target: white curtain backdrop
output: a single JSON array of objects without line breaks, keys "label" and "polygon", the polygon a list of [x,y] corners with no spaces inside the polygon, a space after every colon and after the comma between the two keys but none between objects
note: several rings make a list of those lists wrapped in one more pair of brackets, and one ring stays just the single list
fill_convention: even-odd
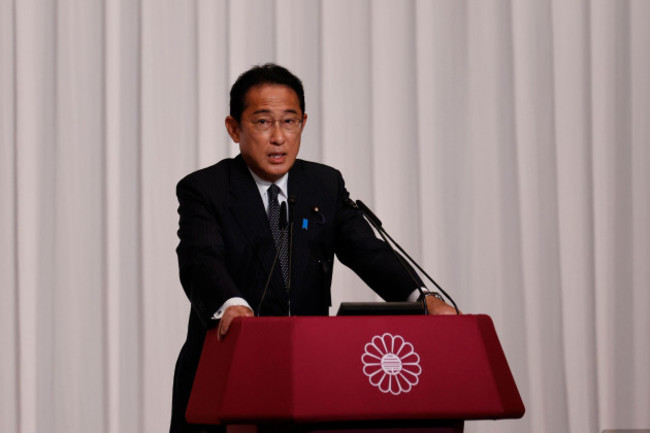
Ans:
[{"label": "white curtain backdrop", "polygon": [[[468,422],[466,432],[547,432],[596,433],[607,428],[650,428],[650,24],[649,0],[64,0],[0,0],[0,431],[10,433],[157,433],[168,429],[173,366],[184,337],[189,305],[179,285],[175,255],[177,222],[175,184],[183,175],[237,153],[224,129],[230,83],[249,66],[273,60],[288,67],[304,80],[309,119],[300,156],[341,168],[353,196],[372,206],[389,230],[455,298],[465,312],[491,315],[528,410],[522,420]],[[337,264],[334,282],[335,300],[373,300],[376,296],[349,271]]]}]

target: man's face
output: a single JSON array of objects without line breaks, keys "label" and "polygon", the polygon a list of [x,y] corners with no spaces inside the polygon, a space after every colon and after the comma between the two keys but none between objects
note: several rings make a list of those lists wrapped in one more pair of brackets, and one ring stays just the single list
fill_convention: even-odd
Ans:
[{"label": "man's face", "polygon": [[288,172],[295,162],[300,146],[301,134],[308,116],[301,111],[297,95],[291,88],[283,85],[264,84],[250,88],[246,94],[246,104],[239,123],[229,115],[226,119],[226,126],[231,137],[239,146],[243,158],[252,171],[261,178],[270,182],[274,182]]}]

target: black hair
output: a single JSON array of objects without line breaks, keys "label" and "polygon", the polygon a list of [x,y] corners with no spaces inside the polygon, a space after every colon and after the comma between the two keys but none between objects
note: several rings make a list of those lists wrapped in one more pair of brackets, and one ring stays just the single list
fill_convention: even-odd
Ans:
[{"label": "black hair", "polygon": [[246,107],[246,93],[253,87],[263,84],[271,84],[284,85],[292,89],[296,94],[298,98],[302,115],[305,111],[304,92],[301,80],[284,67],[271,63],[265,63],[267,64],[255,66],[239,76],[233,85],[230,91],[230,116],[234,118],[237,122],[241,122],[241,116]]}]

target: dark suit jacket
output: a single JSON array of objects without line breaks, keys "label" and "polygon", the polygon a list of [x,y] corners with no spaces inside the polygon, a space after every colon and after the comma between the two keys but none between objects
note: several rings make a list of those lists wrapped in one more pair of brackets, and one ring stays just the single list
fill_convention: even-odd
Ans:
[{"label": "dark suit jacket", "polygon": [[[177,250],[182,285],[191,303],[187,340],[178,359],[175,375],[173,416],[180,417],[186,406],[206,331],[215,324],[211,317],[226,300],[233,297],[242,297],[257,311],[275,254],[275,248],[267,217],[259,191],[242,157],[238,156],[193,173],[181,180],[177,187],[180,220],[178,233],[180,240]],[[327,315],[331,303],[330,290],[334,253],[344,265],[353,269],[367,284],[385,300],[398,301],[406,299],[416,287],[387,246],[377,238],[358,210],[348,204],[349,195],[340,172],[325,165],[297,160],[289,173],[288,194],[295,197],[292,273],[290,294],[285,290],[279,264],[275,268],[269,288],[257,315],[287,315],[290,297],[291,315]]]}]

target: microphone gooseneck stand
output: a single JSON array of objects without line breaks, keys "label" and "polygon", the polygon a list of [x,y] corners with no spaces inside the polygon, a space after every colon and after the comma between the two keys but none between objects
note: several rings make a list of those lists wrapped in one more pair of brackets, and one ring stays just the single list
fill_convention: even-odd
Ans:
[{"label": "microphone gooseneck stand", "polygon": [[[432,282],[437,289],[450,301],[454,308],[457,315],[461,314],[453,298],[423,269],[386,231],[383,227],[381,222],[373,212],[360,200],[356,200],[356,203],[349,198],[349,203],[355,208],[360,210],[373,227],[377,230],[385,241],[397,256],[400,262],[405,268],[410,277],[414,279],[413,275],[403,261],[403,258],[397,254],[397,253],[386,239],[386,236],[399,250],[428,280]],[[422,295],[426,310],[426,303],[424,293],[417,283],[418,289]]]}]

